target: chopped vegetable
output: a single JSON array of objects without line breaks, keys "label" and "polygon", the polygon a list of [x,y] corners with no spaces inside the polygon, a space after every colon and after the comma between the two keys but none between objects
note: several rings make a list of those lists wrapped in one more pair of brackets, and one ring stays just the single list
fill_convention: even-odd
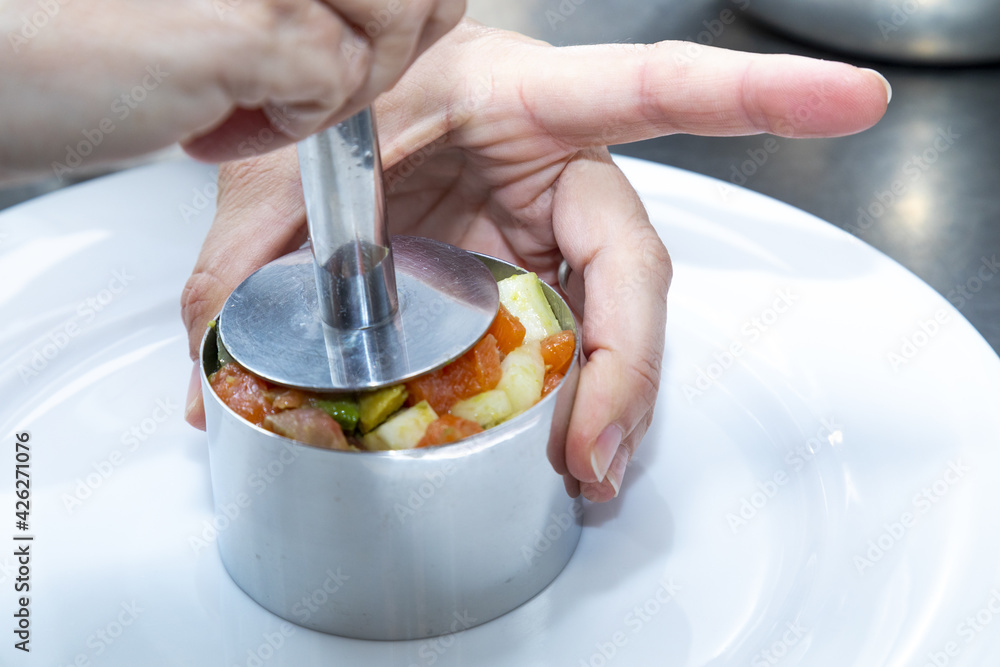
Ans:
[{"label": "chopped vegetable", "polygon": [[575,334],[571,331],[565,330],[547,337],[541,341],[541,352],[547,372],[557,373],[563,375],[567,372],[572,361],[576,343]]},{"label": "chopped vegetable", "polygon": [[310,398],[308,401],[308,406],[322,410],[338,422],[341,427],[348,431],[353,431],[358,422],[359,416],[359,409],[358,405],[355,401],[348,399],[330,399]]},{"label": "chopped vegetable", "polygon": [[338,422],[322,409],[306,407],[282,411],[268,416],[264,419],[264,426],[277,434],[308,444],[329,449],[346,450],[351,449]]},{"label": "chopped vegetable", "polygon": [[469,351],[452,363],[407,383],[406,387],[409,392],[408,404],[413,405],[426,400],[437,413],[445,413],[458,401],[496,387],[501,377],[501,362],[495,338],[488,333]]},{"label": "chopped vegetable", "polygon": [[512,276],[498,282],[500,302],[526,329],[525,341],[540,340],[562,330],[544,294],[540,280],[535,273],[525,273]]},{"label": "chopped vegetable", "polygon": [[258,426],[262,426],[266,416],[274,412],[273,406],[265,394],[267,387],[265,382],[250,373],[234,362],[228,362],[210,377],[210,385],[215,392],[230,408],[244,419]]},{"label": "chopped vegetable", "polygon": [[514,410],[506,393],[499,388],[481,393],[457,403],[451,408],[451,414],[464,419],[474,421],[484,428],[489,428],[498,424],[505,420],[513,414]]},{"label": "chopped vegetable", "polygon": [[502,363],[502,376],[497,388],[505,392],[510,401],[514,414],[520,413],[533,405],[540,399],[545,375],[545,367],[540,350],[540,345],[538,341],[526,343],[509,354]]},{"label": "chopped vegetable", "polygon": [[364,436],[363,440],[367,449],[376,450],[397,450],[414,448],[421,440],[430,424],[439,417],[426,401],[422,401],[416,405],[404,409],[393,416],[371,432]]},{"label": "chopped vegetable", "polygon": [[440,417],[429,425],[423,437],[417,445],[418,448],[450,443],[457,441],[485,430],[478,423],[452,415],[447,414]]},{"label": "chopped vegetable", "polygon": [[404,385],[395,385],[361,395],[359,399],[360,417],[360,429],[362,433],[367,433],[385,421],[388,417],[402,406],[408,397],[408,393]]},{"label": "chopped vegetable", "polygon": [[524,325],[508,311],[506,307],[501,303],[496,317],[487,333],[494,336],[500,353],[505,356],[518,347],[523,343],[526,331]]}]

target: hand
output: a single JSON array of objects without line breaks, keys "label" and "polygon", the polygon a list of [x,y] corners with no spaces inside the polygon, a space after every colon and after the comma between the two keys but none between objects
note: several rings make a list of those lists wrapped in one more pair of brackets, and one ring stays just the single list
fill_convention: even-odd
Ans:
[{"label": "hand", "polygon": [[[649,425],[659,381],[671,263],[637,196],[603,146],[677,132],[730,135],[769,131],[788,136],[827,136],[860,131],[875,123],[886,109],[887,91],[879,74],[846,65],[794,57],[741,54],[679,43],[554,48],[519,35],[485,29],[467,21],[427,52],[377,105],[392,232],[432,237],[518,263],[554,285],[563,258],[571,268],[567,297],[582,315],[583,367],[564,452],[549,453],[570,494],[601,502],[618,494],[626,466]],[[216,315],[231,290],[254,270],[305,241],[304,207],[294,152],[283,152],[222,167],[217,217],[181,299],[193,359],[208,321]],[[196,365],[187,411],[188,421],[205,428]]]},{"label": "hand", "polygon": [[133,156],[180,142],[196,158],[217,161],[251,156],[284,146],[347,117],[388,89],[419,54],[460,20],[465,0],[175,0],[171,2],[112,0],[92,4],[63,1],[11,0],[5,3],[0,23],[8,51],[0,59],[0,112],[5,127],[0,142],[0,180],[37,175],[47,169],[60,176],[82,165]]}]

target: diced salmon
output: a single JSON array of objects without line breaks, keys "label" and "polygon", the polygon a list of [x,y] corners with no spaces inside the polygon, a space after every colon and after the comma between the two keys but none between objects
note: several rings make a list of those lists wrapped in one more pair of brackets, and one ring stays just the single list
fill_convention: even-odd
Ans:
[{"label": "diced salmon", "polygon": [[487,333],[494,336],[497,342],[497,346],[501,354],[505,356],[522,344],[525,338],[526,330],[522,323],[500,303],[498,314]]},{"label": "diced salmon", "polygon": [[346,450],[350,448],[339,424],[326,412],[317,408],[296,408],[267,416],[264,421],[264,427],[273,432],[306,444],[329,449]]},{"label": "diced salmon", "polygon": [[558,386],[564,378],[564,375],[560,373],[547,372],[544,378],[542,392],[542,396],[544,397]]},{"label": "diced salmon", "polygon": [[307,399],[307,395],[302,391],[295,389],[283,389],[273,394],[273,405],[276,410],[283,410],[299,408],[303,406]]},{"label": "diced salmon", "polygon": [[429,425],[424,435],[417,445],[418,448],[443,444],[452,443],[474,434],[482,432],[484,429],[476,422],[449,414],[444,414]]},{"label": "diced salmon", "polygon": [[266,416],[274,412],[273,403],[268,399],[269,387],[265,381],[255,376],[234,362],[229,362],[210,377],[211,387],[224,403],[246,420],[258,426],[262,426]]},{"label": "diced salmon", "polygon": [[541,342],[541,352],[547,371],[563,375],[567,372],[572,361],[576,344],[574,332],[565,330],[544,338]]},{"label": "diced salmon", "polygon": [[470,350],[457,360],[442,368],[408,382],[406,386],[409,393],[408,404],[415,405],[425,399],[438,414],[446,413],[456,402],[496,387],[501,378],[500,355],[495,338],[491,334],[487,334]]}]

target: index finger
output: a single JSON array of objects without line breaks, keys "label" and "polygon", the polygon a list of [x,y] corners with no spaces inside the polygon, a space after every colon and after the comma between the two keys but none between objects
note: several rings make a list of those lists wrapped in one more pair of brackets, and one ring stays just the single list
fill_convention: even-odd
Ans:
[{"label": "index finger", "polygon": [[537,122],[547,133],[582,146],[627,143],[675,133],[728,136],[766,132],[789,137],[839,136],[861,131],[876,123],[884,113],[892,92],[887,81],[877,72],[845,64],[788,55],[768,55],[737,52],[685,42],[668,41],[650,45],[598,45],[554,49],[547,54],[547,67],[523,78],[523,100]]}]

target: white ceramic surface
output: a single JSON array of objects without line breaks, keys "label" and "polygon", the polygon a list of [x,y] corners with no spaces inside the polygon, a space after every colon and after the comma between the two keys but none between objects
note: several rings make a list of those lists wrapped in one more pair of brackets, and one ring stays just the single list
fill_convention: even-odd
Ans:
[{"label": "white ceramic surface", "polygon": [[[1000,655],[1000,359],[947,302],[896,264],[853,238],[789,206],[704,177],[640,161],[618,160],[643,196],[675,262],[663,382],[656,418],[616,502],[589,507],[582,542],[566,571],[540,595],[503,618],[455,635],[426,641],[386,643],[341,639],[289,625],[251,602],[225,574],[212,541],[212,504],[204,435],[183,424],[182,405],[190,367],[177,299],[212,215],[213,170],[186,161],[146,167],[60,192],[0,214],[0,431],[1,435],[0,613],[10,621],[15,605],[13,433],[31,432],[32,652],[17,652],[9,629],[0,648],[2,665],[291,665],[519,665],[995,665]],[[642,274],[621,276],[623,299]]]}]

